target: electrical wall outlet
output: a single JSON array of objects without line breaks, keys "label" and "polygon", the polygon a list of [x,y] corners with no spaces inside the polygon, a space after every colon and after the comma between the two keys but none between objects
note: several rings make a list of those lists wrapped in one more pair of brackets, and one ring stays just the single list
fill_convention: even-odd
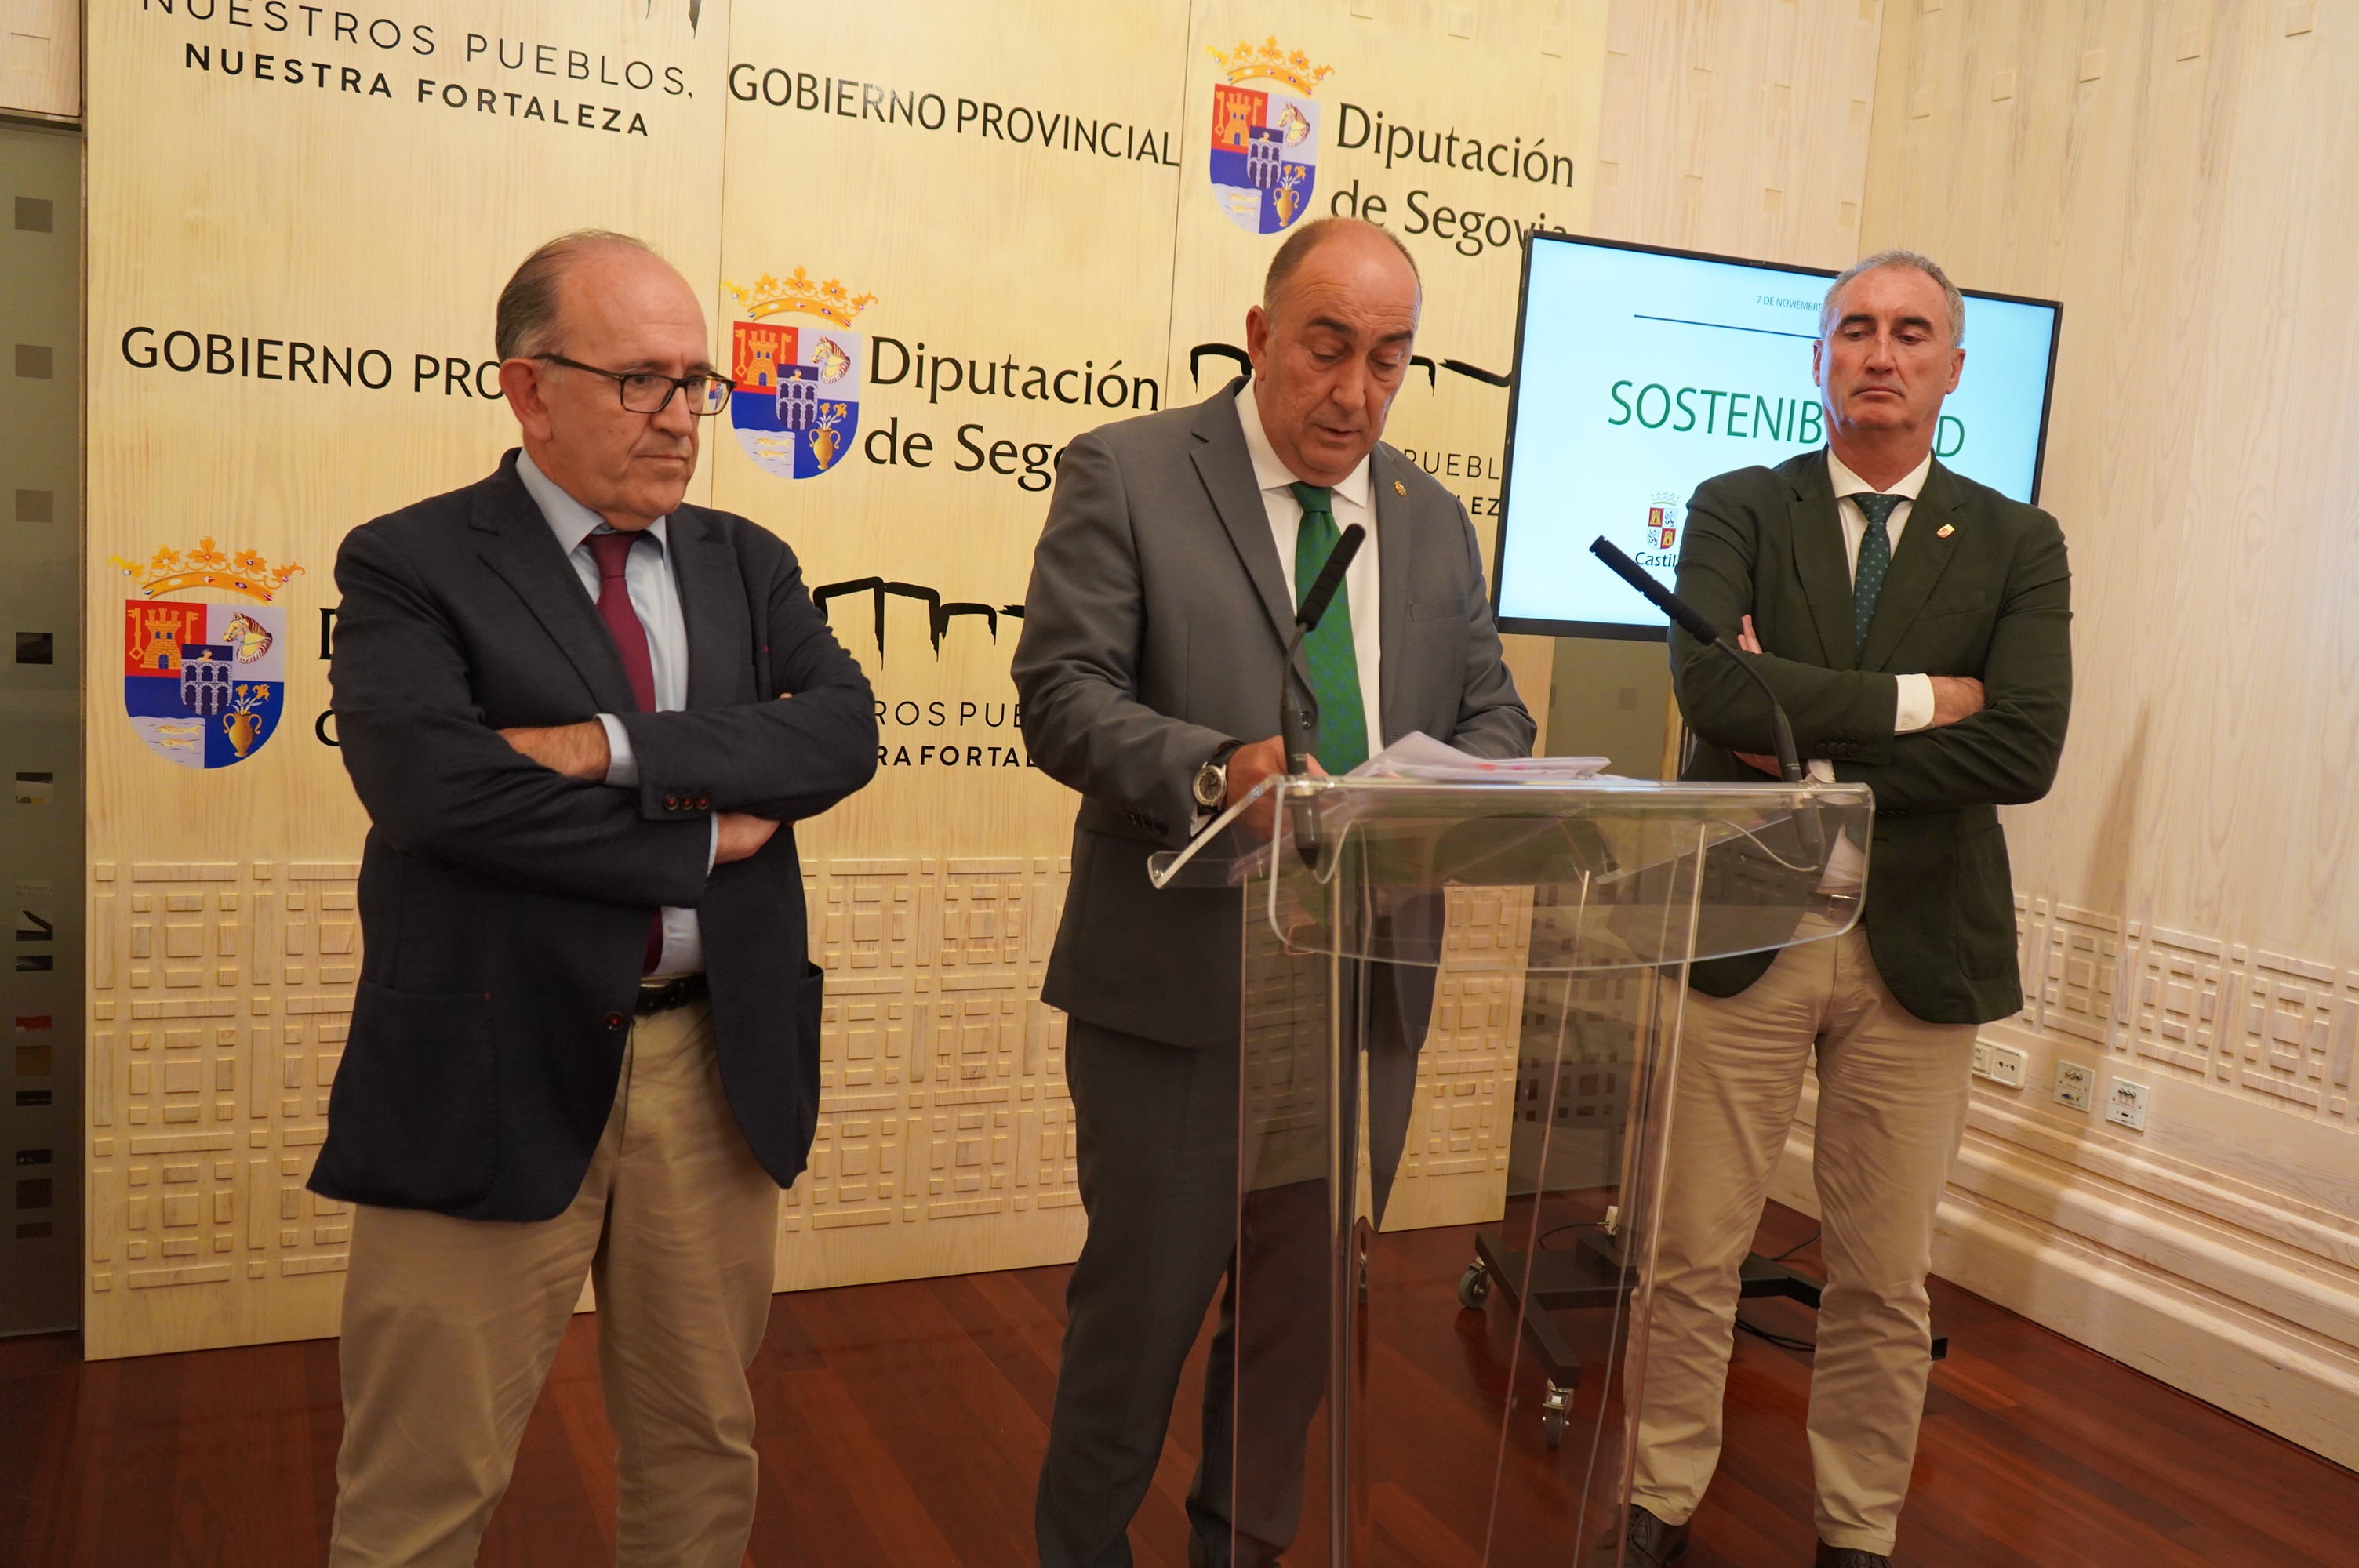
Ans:
[{"label": "electrical wall outlet", "polygon": [[2144,1130],[2149,1092],[2147,1085],[2116,1078],[2112,1081],[2105,1116],[2106,1120],[2135,1130]]},{"label": "electrical wall outlet", "polygon": [[1972,1071],[1973,1076],[1985,1078],[2005,1087],[2019,1088],[2024,1085],[2027,1058],[2019,1049],[1977,1041],[1973,1048]]},{"label": "electrical wall outlet", "polygon": [[2053,1098],[2058,1102],[2085,1113],[2092,1108],[2095,1076],[2093,1068],[2080,1064],[2060,1060],[2057,1065]]}]

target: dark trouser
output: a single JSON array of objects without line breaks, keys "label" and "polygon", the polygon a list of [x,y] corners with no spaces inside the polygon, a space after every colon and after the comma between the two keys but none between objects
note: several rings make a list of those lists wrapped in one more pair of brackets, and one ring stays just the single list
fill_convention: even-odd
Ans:
[{"label": "dark trouser", "polygon": [[[1303,1492],[1305,1433],[1325,1393],[1331,1225],[1325,1184],[1311,1182],[1256,1192],[1245,1215],[1243,1260],[1236,1256],[1239,1049],[1234,1043],[1198,1049],[1164,1044],[1069,1018],[1065,1072],[1075,1107],[1080,1184],[1089,1233],[1067,1289],[1068,1329],[1035,1516],[1042,1568],[1130,1568],[1126,1531],[1159,1462],[1180,1372],[1214,1291],[1228,1280],[1206,1370],[1200,1465],[1189,1499],[1191,1563],[1224,1568],[1231,1563],[1232,1511],[1239,1538],[1235,1568],[1273,1561],[1297,1532]],[[1396,971],[1401,989],[1372,999],[1369,1099],[1379,1206],[1397,1167],[1413,1100],[1417,1054],[1431,997],[1431,970]],[[1255,1400],[1240,1449],[1233,1435],[1238,1357]],[[1285,1304],[1248,1311],[1241,1346],[1234,1310],[1238,1272],[1253,1303]]]}]

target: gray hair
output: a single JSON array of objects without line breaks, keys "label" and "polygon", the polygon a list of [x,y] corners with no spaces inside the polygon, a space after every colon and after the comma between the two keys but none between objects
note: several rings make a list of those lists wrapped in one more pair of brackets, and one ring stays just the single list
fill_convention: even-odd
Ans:
[{"label": "gray hair", "polygon": [[586,255],[603,249],[625,248],[658,256],[653,247],[632,236],[603,229],[583,229],[557,236],[537,248],[517,268],[500,293],[495,312],[495,349],[502,360],[550,351],[556,336],[559,287],[568,268]]},{"label": "gray hair", "polygon": [[1949,316],[1952,347],[1962,345],[1965,322],[1965,303],[1960,291],[1939,264],[1919,252],[1904,248],[1889,248],[1863,258],[1841,273],[1829,287],[1821,307],[1819,336],[1823,341],[1835,326],[1835,300],[1843,287],[1860,275],[1884,266],[1910,266],[1932,279],[1942,289]]}]

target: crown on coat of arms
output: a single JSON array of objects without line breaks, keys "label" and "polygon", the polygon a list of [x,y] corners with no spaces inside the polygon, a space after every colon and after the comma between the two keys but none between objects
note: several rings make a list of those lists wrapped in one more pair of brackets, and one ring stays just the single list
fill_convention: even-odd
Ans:
[{"label": "crown on coat of arms", "polygon": [[813,281],[799,265],[784,281],[766,273],[749,287],[724,281],[723,287],[737,298],[746,316],[757,320],[786,312],[799,312],[815,316],[839,328],[848,329],[853,317],[877,298],[870,293],[853,296],[840,280]]},{"label": "crown on coat of arms", "polygon": [[143,594],[151,599],[175,590],[195,588],[218,588],[266,604],[291,577],[306,570],[299,562],[274,566],[251,547],[231,555],[220,549],[210,536],[184,554],[168,546],[160,546],[143,563],[114,556],[109,560],[137,583]]},{"label": "crown on coat of arms", "polygon": [[1300,93],[1310,94],[1333,68],[1329,65],[1313,66],[1303,50],[1281,50],[1273,35],[1257,47],[1243,40],[1231,51],[1210,47],[1207,50],[1222,62],[1228,81],[1233,84],[1256,78],[1274,80]]}]

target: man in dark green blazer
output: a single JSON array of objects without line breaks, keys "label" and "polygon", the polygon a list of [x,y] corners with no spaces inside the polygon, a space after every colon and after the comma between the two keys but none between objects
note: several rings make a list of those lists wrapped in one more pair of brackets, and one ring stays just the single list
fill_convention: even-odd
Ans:
[{"label": "man in dark green blazer", "polygon": [[[1876,805],[1870,853],[1838,837],[1805,896],[1800,946],[1695,966],[1678,1073],[1629,1533],[1634,1563],[1675,1563],[1716,1462],[1739,1272],[1813,1057],[1821,1091],[1812,1148],[1829,1279],[1821,1312],[1809,1423],[1821,1566],[1884,1568],[1905,1499],[1930,1365],[1929,1272],[1934,1215],[1962,1132],[1975,1029],[2021,1008],[2008,856],[1995,808],[2038,799],[2051,786],[2064,738],[2071,695],[2069,568],[2057,521],[1945,468],[1930,455],[1941,403],[1962,372],[1963,301],[1936,264],[1910,252],[1884,252],[1852,267],[1829,290],[1812,357],[1831,433],[1828,449],[1710,479],[1691,499],[1677,578],[1680,595],[1740,641],[1787,710],[1815,777],[1869,784]],[[1776,775],[1770,724],[1757,688],[1724,657],[1672,632],[1675,691],[1698,743],[1685,778],[1734,782]],[[1864,874],[1864,902],[1857,928],[1832,935]]]}]

